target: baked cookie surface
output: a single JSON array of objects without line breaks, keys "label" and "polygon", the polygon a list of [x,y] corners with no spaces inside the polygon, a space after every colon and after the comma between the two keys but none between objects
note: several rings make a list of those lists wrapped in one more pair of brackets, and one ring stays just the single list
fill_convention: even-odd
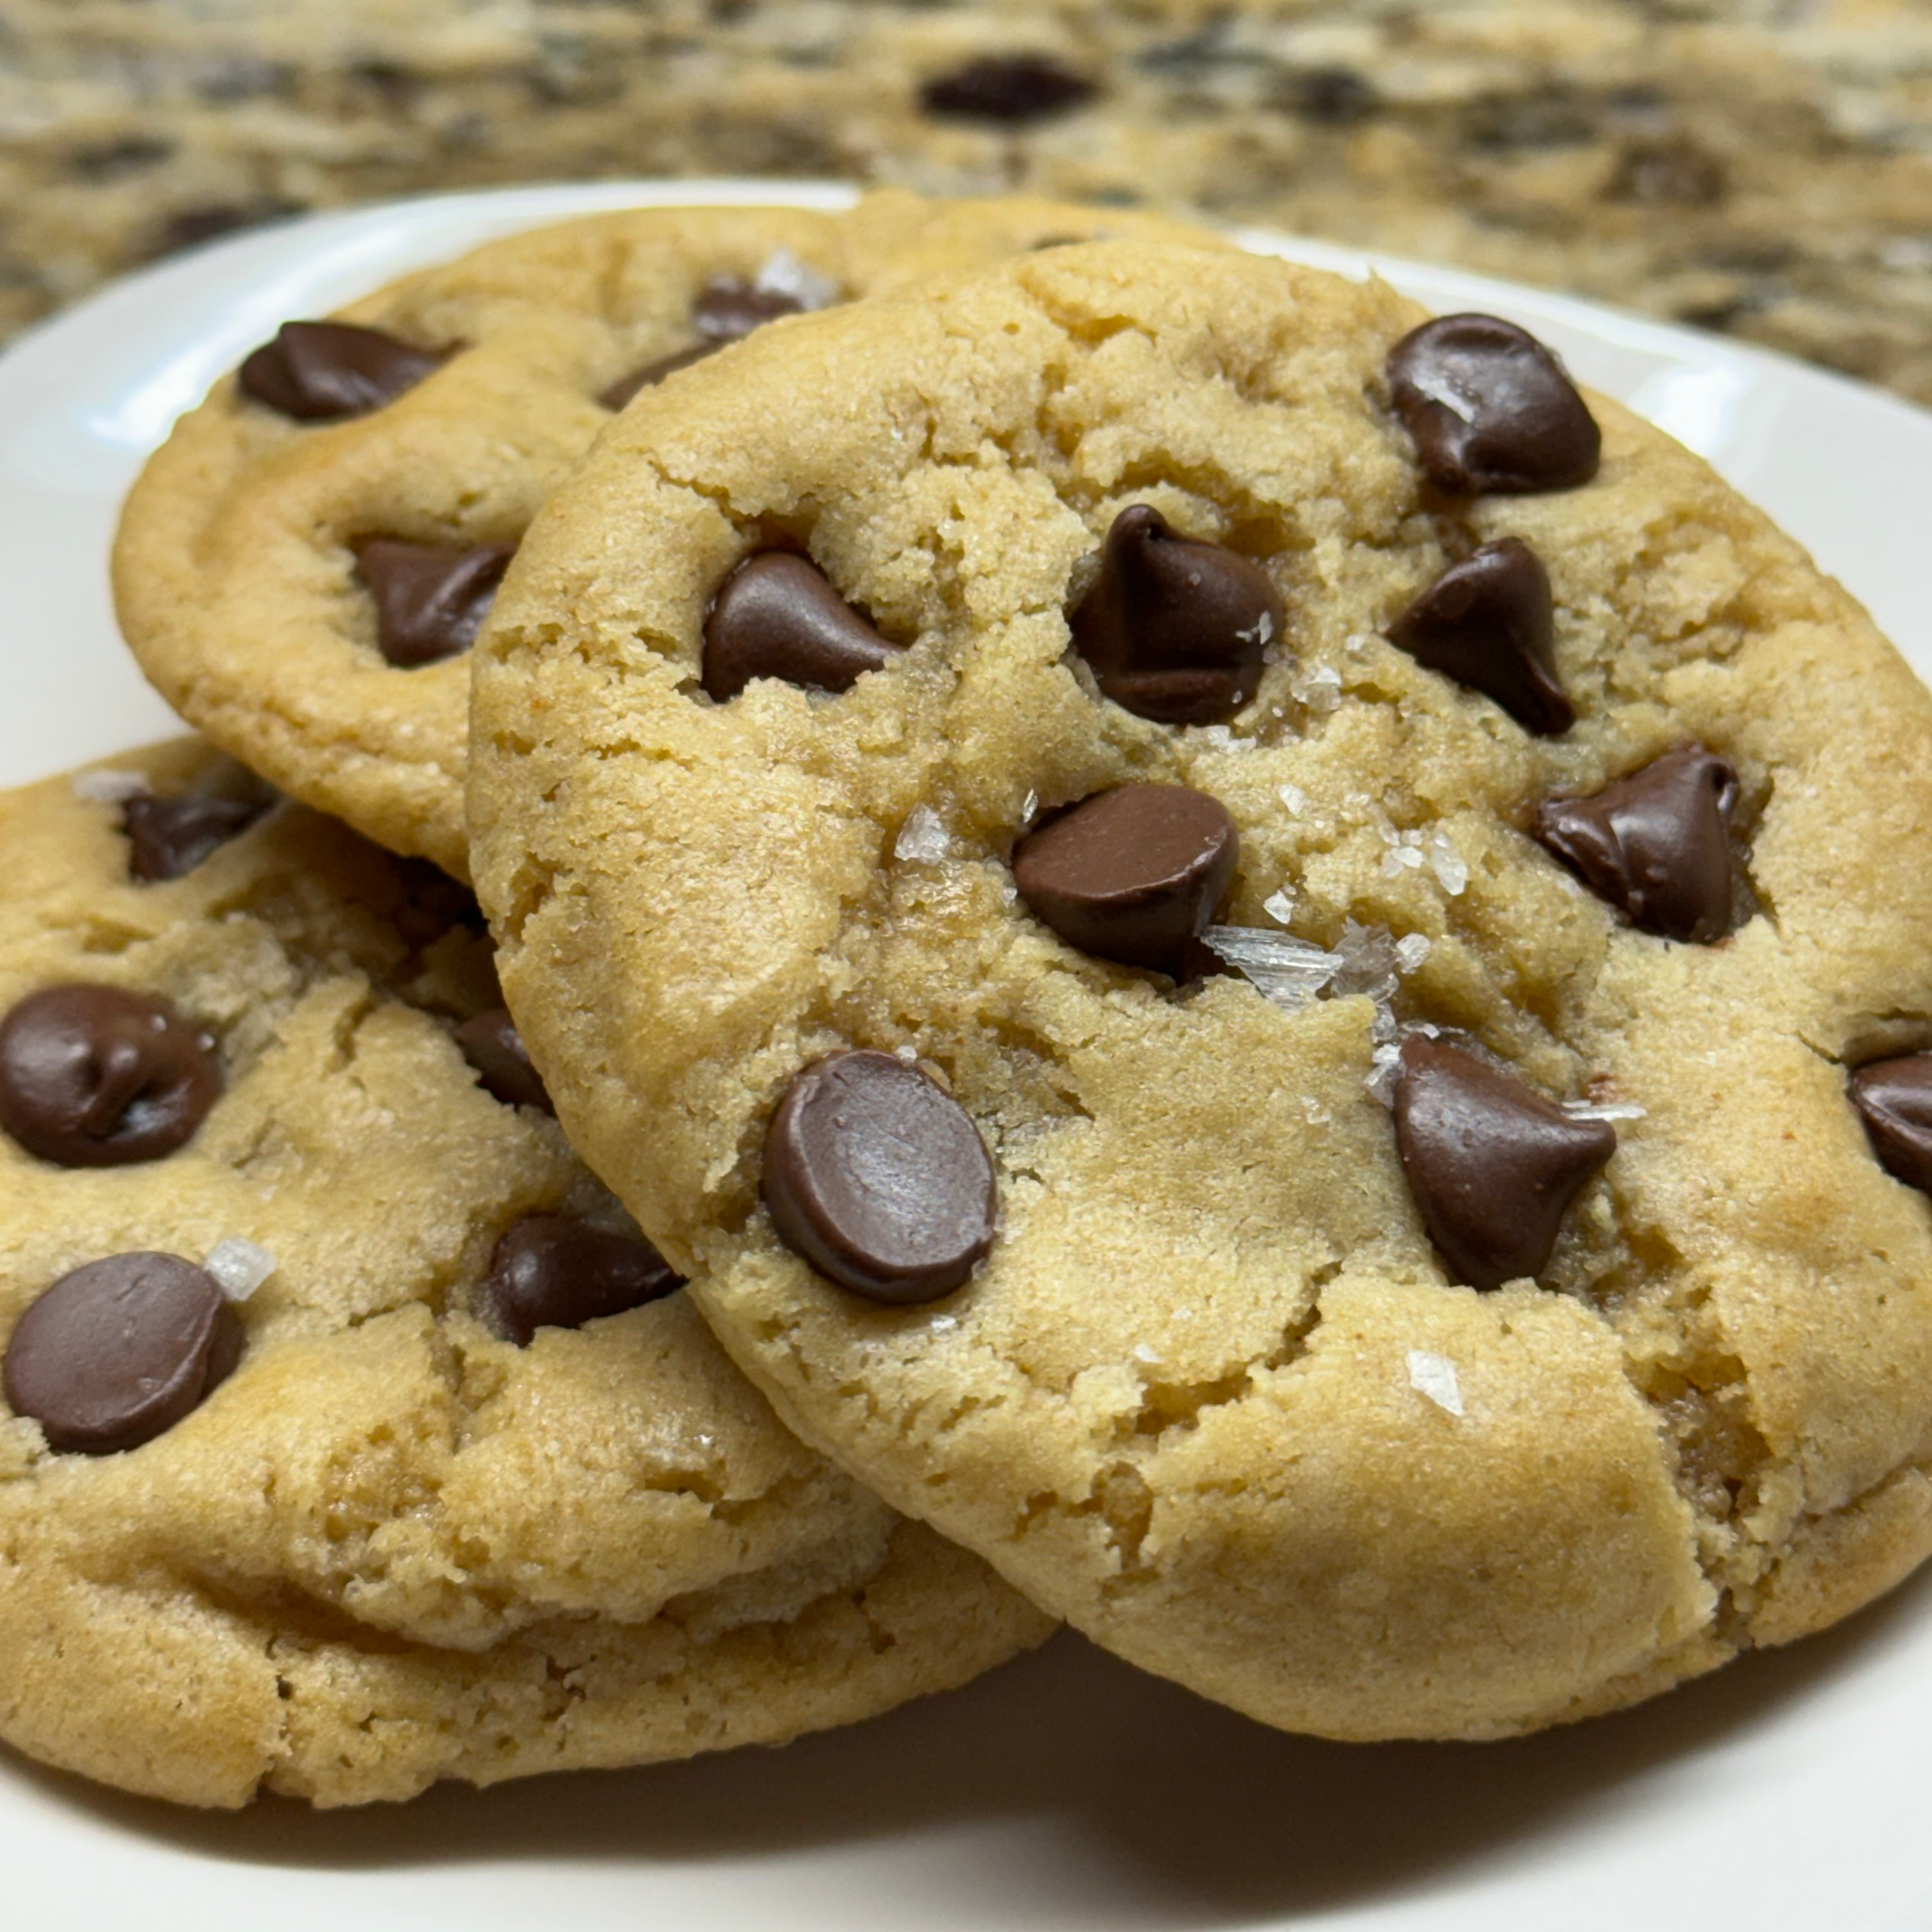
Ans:
[{"label": "baked cookie surface", "polygon": [[115,597],[122,628],[148,679],[190,722],[280,787],[394,850],[464,873],[462,789],[468,681],[464,654],[513,548],[538,505],[638,386],[666,380],[692,360],[785,315],[1070,238],[1188,232],[1148,216],[1025,199],[946,203],[888,192],[838,214],[785,208],[647,208],[579,220],[508,239],[391,284],[324,322],[295,322],[262,346],[178,424],[130,494],[114,549]]},{"label": "baked cookie surface", "polygon": [[[1614,1706],[1844,1615],[1898,1580],[1932,1547],[1932,1209],[1886,1132],[1928,1145],[1922,1050],[1932,1045],[1932,701],[1852,602],[1701,463],[1487,318],[1433,323],[1391,292],[1266,261],[1116,243],[1038,255],[936,295],[810,319],[634,407],[532,529],[476,652],[472,850],[511,1004],[552,1072],[562,1118],[667,1254],[705,1273],[694,1295],[730,1350],[805,1437],[1120,1654],[1277,1724],[1348,1738],[1501,1735]],[[1847,1089],[1850,1070],[1896,1066],[1886,1108]]]},{"label": "baked cookie surface", "polygon": [[418,862],[398,862],[333,820],[270,796],[209,748],[190,742],[132,755],[0,801],[10,874],[0,916],[0,1738],[38,1758],[129,1789],[200,1804],[238,1804],[264,1788],[330,1804],[406,1797],[430,1782],[666,1759],[847,1721],[969,1677],[1043,1635],[1047,1622],[976,1561],[894,1514],[783,1431],[620,1208],[571,1154],[530,1072],[506,1064],[489,946],[467,893]]}]

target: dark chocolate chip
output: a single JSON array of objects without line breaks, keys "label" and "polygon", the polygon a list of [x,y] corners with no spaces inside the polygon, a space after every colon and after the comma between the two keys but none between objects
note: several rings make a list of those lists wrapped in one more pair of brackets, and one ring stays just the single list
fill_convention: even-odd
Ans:
[{"label": "dark chocolate chip", "polygon": [[459,654],[473,644],[515,547],[497,543],[465,548],[372,538],[355,546],[358,573],[371,592],[376,611],[378,646],[386,661],[398,668],[414,668]]},{"label": "dark chocolate chip", "polygon": [[1100,573],[1069,618],[1074,647],[1091,668],[1103,694],[1138,716],[1177,724],[1225,722],[1252,697],[1261,679],[1264,650],[1284,627],[1282,602],[1267,574],[1253,562],[1218,544],[1178,536],[1152,506],[1135,504],[1116,516],[1102,546]]},{"label": "dark chocolate chip", "polygon": [[1018,126],[1072,110],[1091,99],[1098,91],[1095,82],[1046,55],[985,56],[925,82],[920,93],[923,108],[934,116]]},{"label": "dark chocolate chip", "polygon": [[848,689],[860,675],[888,664],[898,652],[857,610],[842,600],[825,577],[808,559],[790,551],[769,551],[752,555],[736,566],[721,586],[704,620],[702,681],[706,693],[720,702],[734,698],[754,678],[770,677],[836,692]]},{"label": "dark chocolate chip", "polygon": [[527,1216],[515,1223],[496,1244],[488,1277],[478,1292],[476,1312],[492,1332],[520,1347],[527,1346],[538,1327],[578,1328],[590,1321],[626,1312],[672,1293],[683,1286],[682,1280],[646,1241],[598,1229],[571,1216],[544,1214]]},{"label": "dark chocolate chip", "polygon": [[1052,818],[1016,847],[1012,870],[1020,893],[1031,910],[1067,943],[1090,956],[1183,976],[1193,942],[1208,926],[1236,869],[1239,842],[1234,823],[1218,800],[1186,787],[1136,782],[1094,795]]},{"label": "dark chocolate chip", "polygon": [[43,989],[20,1000],[0,1022],[0,1125],[32,1155],[66,1167],[108,1166],[154,1160],[172,1153],[190,1139],[224,1088],[221,1070],[208,1037],[160,999],[104,986],[71,982]]},{"label": "dark chocolate chip", "polygon": [[1534,823],[1536,838],[1641,929],[1678,940],[1708,945],[1725,936],[1732,926],[1733,884],[1728,824],[1739,792],[1736,772],[1726,760],[1696,743],[1678,746],[1590,797],[1546,799],[1538,806]]},{"label": "dark chocolate chip", "polygon": [[719,277],[707,280],[692,306],[690,322],[700,338],[716,346],[737,340],[768,322],[804,310],[806,304],[796,296],[777,290],[762,289],[737,277]]},{"label": "dark chocolate chip", "polygon": [[597,399],[604,408],[620,412],[639,392],[662,381],[665,377],[706,357],[724,345],[722,340],[703,340],[640,367],[601,392]]},{"label": "dark chocolate chip", "polygon": [[242,1325],[217,1282],[203,1270],[171,1253],[134,1251],[88,1263],[58,1279],[29,1305],[12,1331],[4,1360],[4,1394],[13,1411],[40,1421],[50,1446],[57,1451],[102,1454],[132,1449],[161,1434],[197,1407],[232,1371],[242,1352]]},{"label": "dark chocolate chip", "polygon": [[265,792],[248,798],[190,792],[169,796],[148,795],[129,799],[122,807],[122,825],[130,844],[129,871],[133,878],[150,884],[173,880],[194,870],[220,846],[240,834],[266,812],[274,801],[272,794]]},{"label": "dark chocolate chip", "polygon": [[480,1084],[494,1098],[508,1106],[527,1106],[553,1114],[555,1110],[541,1078],[534,1066],[518,1029],[506,1009],[500,1006],[479,1014],[454,1028],[454,1036],[466,1061],[480,1076]]},{"label": "dark chocolate chip", "polygon": [[382,406],[436,370],[443,356],[416,348],[376,329],[331,322],[292,322],[284,324],[274,338],[253,352],[242,364],[238,380],[244,393],[290,417],[303,421],[331,420],[361,415]]},{"label": "dark chocolate chip", "polygon": [[1601,444],[1598,427],[1555,356],[1526,331],[1492,316],[1462,314],[1436,319],[1417,328],[1395,345],[1386,363],[1395,412],[1412,436],[1424,470],[1437,486],[1458,495],[1558,490],[1586,483],[1596,473]]},{"label": "dark chocolate chip", "polygon": [[1574,722],[1575,710],[1558,680],[1554,667],[1552,599],[1547,574],[1534,553],[1516,538],[1507,538],[1483,545],[1444,572],[1388,628],[1390,640],[1418,662],[1491,698],[1526,729],[1542,736],[1560,735]]},{"label": "dark chocolate chip", "polygon": [[1578,1191],[1616,1151],[1615,1131],[1604,1120],[1575,1119],[1513,1076],[1447,1043],[1418,1035],[1403,1042],[1394,1103],[1398,1148],[1406,1175],[1429,1233],[1456,1279],[1482,1291],[1537,1274],[1547,1262],[1566,1209]]},{"label": "dark chocolate chip", "polygon": [[1863,1121],[1874,1154],[1887,1172],[1909,1185],[1932,1195],[1932,1053],[1921,1053],[1869,1063],[1852,1074],[1849,1084],[1850,1096]]},{"label": "dark chocolate chip", "polygon": [[922,1072],[888,1053],[853,1051],[827,1055],[795,1075],[770,1126],[765,1144],[763,1193],[780,1237],[818,1270],[849,1290],[884,1304],[912,1304],[933,1300],[961,1285],[992,1245],[998,1196],[992,1160],[966,1112]]}]

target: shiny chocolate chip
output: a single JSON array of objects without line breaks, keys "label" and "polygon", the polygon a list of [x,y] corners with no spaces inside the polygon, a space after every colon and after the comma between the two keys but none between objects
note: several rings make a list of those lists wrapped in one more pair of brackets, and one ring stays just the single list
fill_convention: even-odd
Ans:
[{"label": "shiny chocolate chip", "polygon": [[1174,724],[1208,724],[1228,720],[1252,696],[1260,681],[1265,649],[1282,633],[1283,606],[1270,580],[1258,564],[1220,544],[1179,536],[1152,506],[1135,504],[1116,516],[1102,547],[1100,574],[1069,617],[1074,647],[1090,667],[1103,694],[1138,716]]},{"label": "shiny chocolate chip", "polygon": [[1909,1185],[1932,1195],[1932,1053],[1921,1053],[1869,1063],[1852,1074],[1849,1084],[1850,1097],[1863,1121],[1874,1154],[1887,1172]]},{"label": "shiny chocolate chip", "polygon": [[1438,488],[1459,495],[1552,491],[1578,486],[1595,476],[1601,433],[1556,357],[1528,332],[1494,316],[1464,314],[1437,318],[1412,332],[1394,346],[1386,362],[1395,413],[1411,435],[1424,470]]},{"label": "shiny chocolate chip", "polygon": [[1577,1192],[1608,1160],[1617,1146],[1614,1130],[1602,1120],[1576,1120],[1514,1076],[1457,1048],[1418,1034],[1403,1043],[1394,1102],[1398,1149],[1408,1184],[1429,1233],[1456,1279],[1482,1291],[1538,1274],[1549,1260],[1564,1213]]},{"label": "shiny chocolate chip", "polygon": [[1546,799],[1536,808],[1535,836],[1640,929],[1678,940],[1707,945],[1725,936],[1732,925],[1733,883],[1729,827],[1738,794],[1738,775],[1726,760],[1696,743],[1678,746],[1590,797]]},{"label": "shiny chocolate chip", "polygon": [[842,599],[821,572],[804,556],[788,551],[766,551],[746,558],[727,577],[712,602],[704,622],[702,682],[706,694],[721,703],[735,697],[754,678],[769,677],[835,692],[846,691],[862,675],[889,664],[898,653],[862,615]]},{"label": "shiny chocolate chip", "polygon": [[937,117],[968,119],[1014,128],[1072,110],[1091,99],[1098,91],[1095,82],[1047,55],[983,56],[926,81],[920,93],[925,111]]},{"label": "shiny chocolate chip", "polygon": [[243,832],[268,810],[274,796],[266,790],[250,798],[190,793],[166,796],[146,795],[128,800],[122,807],[122,826],[130,845],[130,876],[146,884],[176,880],[196,868],[217,849]]},{"label": "shiny chocolate chip", "polygon": [[1134,783],[1094,795],[1052,818],[1016,847],[1012,871],[1020,894],[1033,911],[1071,946],[1090,956],[1184,977],[1198,936],[1207,928],[1233,876],[1238,855],[1238,832],[1225,808],[1210,796],[1178,785]]},{"label": "shiny chocolate chip", "polygon": [[207,1272],[178,1256],[159,1252],[132,1252],[88,1263],[58,1279],[26,1309],[6,1345],[3,1394],[14,1412],[40,1421],[50,1446],[57,1451],[102,1455],[134,1448],[158,1436],[195,1409],[233,1370],[242,1349],[242,1325],[216,1282]]},{"label": "shiny chocolate chip", "polygon": [[28,1153],[67,1168],[116,1166],[157,1159],[172,1153],[190,1139],[224,1088],[222,1072],[209,1038],[162,1000],[105,986],[71,983],[44,988],[19,1001],[0,1022],[0,1124]]},{"label": "shiny chocolate chip", "polygon": [[532,1064],[519,1032],[506,1009],[500,1006],[480,1013],[454,1028],[454,1037],[468,1064],[478,1072],[483,1089],[504,1105],[532,1107],[553,1115],[555,1110],[541,1078]]},{"label": "shiny chocolate chip", "polygon": [[370,538],[356,545],[358,572],[371,593],[376,608],[378,646],[387,662],[400,668],[414,668],[459,654],[472,646],[515,549],[512,544],[494,544],[467,548],[421,544],[388,538]]},{"label": "shiny chocolate chip", "polygon": [[478,1292],[475,1312],[493,1333],[521,1348],[527,1346],[540,1326],[575,1329],[592,1320],[624,1312],[676,1292],[684,1282],[647,1241],[596,1228],[572,1216],[545,1214],[526,1216],[512,1226],[496,1245],[488,1275]]},{"label": "shiny chocolate chip", "polygon": [[668,376],[706,357],[724,345],[723,339],[705,340],[642,365],[601,391],[597,399],[604,408],[619,412],[645,388],[654,386]]},{"label": "shiny chocolate chip", "polygon": [[820,1272],[850,1291],[883,1304],[914,1304],[933,1300],[961,1285],[991,1246],[998,1198],[992,1164],[972,1120],[957,1103],[918,1069],[886,1053],[853,1051],[835,1053],[807,1066],[793,1078],[766,1132],[763,1193],[780,1238]]},{"label": "shiny chocolate chip", "polygon": [[434,372],[445,359],[442,355],[419,350],[379,330],[339,322],[297,321],[284,324],[274,339],[254,351],[242,364],[238,379],[242,392],[288,416],[302,421],[326,421],[355,416],[380,408]]},{"label": "shiny chocolate chip", "polygon": [[1557,678],[1554,666],[1552,600],[1547,574],[1535,554],[1518,539],[1506,538],[1482,546],[1444,572],[1389,628],[1390,640],[1418,662],[1491,698],[1526,729],[1542,736],[1561,735],[1574,722],[1575,709]]}]

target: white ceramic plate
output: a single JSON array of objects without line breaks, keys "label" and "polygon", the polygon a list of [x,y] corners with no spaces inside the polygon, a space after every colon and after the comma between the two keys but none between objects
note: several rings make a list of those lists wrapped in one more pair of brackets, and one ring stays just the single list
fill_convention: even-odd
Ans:
[{"label": "white ceramic plate", "polygon": [[[98,1791],[0,1752],[0,1897],[8,1926],[142,1924],[155,1932],[436,1932],[543,1926],[805,1932],[1328,1927],[1355,1932],[1664,1932],[1750,1924],[1756,1932],[1915,1932],[1932,1926],[1932,1859],[1924,1856],[1924,1769],[1932,1730],[1932,1577],[1829,1634],[1740,1664],[1636,1712],[1513,1744],[1339,1747],[1276,1735],[1113,1662],[1070,1635],[956,1694],[788,1748],[638,1771],[436,1792],[403,1809],[326,1815],[272,1800],[241,1816],[206,1817]],[[217,374],[287,317],[319,314],[400,272],[515,230],[576,212],[650,202],[762,201],[841,206],[848,189],[741,182],[550,188],[430,199],[313,219],[230,242],[120,284],[0,356],[0,656],[14,698],[0,709],[0,783],[19,782],[173,729],[116,639],[104,568],[116,503],[144,454]],[[1622,398],[1707,456],[1852,586],[1924,675],[1932,670],[1932,610],[1924,586],[1932,418],[1887,396],[1749,349],[1459,273],[1256,233],[1249,245],[1356,274],[1372,266],[1433,308],[1492,310],[1537,330],[1586,382]]]}]

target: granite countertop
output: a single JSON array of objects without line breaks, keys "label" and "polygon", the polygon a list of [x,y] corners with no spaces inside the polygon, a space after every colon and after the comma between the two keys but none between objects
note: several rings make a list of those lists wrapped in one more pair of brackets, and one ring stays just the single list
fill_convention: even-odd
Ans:
[{"label": "granite countertop", "polygon": [[1803,354],[1932,404],[1932,0],[1273,0],[1238,6],[1204,0],[0,0],[0,331],[14,331],[124,269],[218,234],[299,210],[448,187],[634,174],[839,176],[950,193],[1016,188],[1280,226],[1574,290]]}]

